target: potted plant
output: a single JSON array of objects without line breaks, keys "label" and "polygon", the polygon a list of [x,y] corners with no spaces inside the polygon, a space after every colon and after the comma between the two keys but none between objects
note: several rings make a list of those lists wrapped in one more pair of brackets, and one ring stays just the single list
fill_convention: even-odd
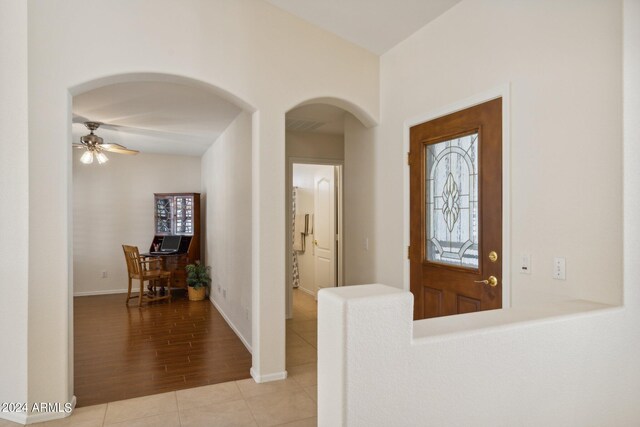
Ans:
[{"label": "potted plant", "polygon": [[198,261],[193,264],[186,265],[188,292],[189,301],[200,301],[204,299],[206,291],[211,281],[210,274],[210,267],[205,266]]}]

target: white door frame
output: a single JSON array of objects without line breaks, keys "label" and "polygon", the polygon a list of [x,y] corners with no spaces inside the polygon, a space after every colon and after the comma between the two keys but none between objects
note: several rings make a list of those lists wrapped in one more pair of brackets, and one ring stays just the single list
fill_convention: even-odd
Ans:
[{"label": "white door frame", "polygon": [[310,158],[290,157],[287,160],[285,213],[286,237],[286,295],[287,299],[286,308],[286,319],[292,318],[293,297],[292,288],[292,277],[291,273],[292,267],[291,253],[292,249],[291,211],[293,179],[293,164],[306,164],[336,166],[338,171],[336,182],[337,189],[338,231],[338,253],[336,259],[338,263],[338,281],[337,286],[344,286],[344,251],[343,200],[344,175],[343,170],[344,164],[344,160],[334,159]]},{"label": "white door frame", "polygon": [[[403,142],[404,154],[403,158],[404,166],[403,201],[404,219],[404,247],[406,251],[410,244],[410,170],[405,156],[410,150],[410,127],[498,98],[502,97],[502,218],[502,288],[503,294],[502,309],[511,307],[511,233],[510,162],[510,87],[508,83],[476,95],[424,114],[413,117],[404,121],[404,131]],[[404,276],[403,284],[406,291],[410,291],[410,265],[407,254],[405,252]]]}]

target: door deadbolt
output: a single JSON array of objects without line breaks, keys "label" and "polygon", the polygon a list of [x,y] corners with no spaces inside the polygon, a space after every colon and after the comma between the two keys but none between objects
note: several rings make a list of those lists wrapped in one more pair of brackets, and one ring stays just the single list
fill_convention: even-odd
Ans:
[{"label": "door deadbolt", "polygon": [[498,255],[497,252],[493,251],[491,251],[488,256],[488,257],[490,261],[496,263],[498,259]]}]

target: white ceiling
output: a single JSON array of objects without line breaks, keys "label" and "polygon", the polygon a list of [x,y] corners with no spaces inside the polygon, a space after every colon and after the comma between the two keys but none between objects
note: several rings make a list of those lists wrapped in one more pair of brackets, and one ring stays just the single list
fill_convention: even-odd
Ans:
[{"label": "white ceiling", "polygon": [[[96,133],[106,141],[116,143],[144,152],[200,156],[228,126],[240,112],[240,108],[216,95],[201,88],[166,82],[131,82],[110,85],[81,94],[73,98],[74,122],[84,119],[102,122],[113,126],[100,128]],[[79,137],[88,133],[87,129],[80,123],[74,123],[73,128],[74,143]]]},{"label": "white ceiling", "polygon": [[449,9],[461,0],[266,0],[271,3],[313,24],[331,32],[364,48],[376,54],[382,54]]},{"label": "white ceiling", "polygon": [[289,131],[301,131],[328,134],[344,134],[344,119],[346,111],[340,108],[326,104],[311,104],[295,108],[289,111],[286,115],[286,129]]}]

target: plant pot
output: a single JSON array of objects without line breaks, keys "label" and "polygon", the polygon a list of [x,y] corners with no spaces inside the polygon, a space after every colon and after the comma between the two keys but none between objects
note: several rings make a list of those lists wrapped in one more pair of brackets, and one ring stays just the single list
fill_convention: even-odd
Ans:
[{"label": "plant pot", "polygon": [[206,287],[203,286],[197,289],[191,286],[188,286],[188,297],[190,301],[200,301],[205,299],[206,291]]}]

